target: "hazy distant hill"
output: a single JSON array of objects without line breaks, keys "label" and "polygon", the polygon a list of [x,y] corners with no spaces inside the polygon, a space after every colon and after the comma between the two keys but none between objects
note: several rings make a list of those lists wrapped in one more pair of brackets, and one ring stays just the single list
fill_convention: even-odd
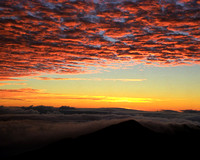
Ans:
[{"label": "hazy distant hill", "polygon": [[182,156],[187,154],[187,156],[191,154],[191,156],[199,151],[198,146],[200,143],[200,128],[193,128],[185,125],[181,128],[177,128],[173,133],[156,132],[152,130],[145,127],[136,121],[130,120],[115,124],[107,127],[90,134],[84,135],[74,139],[64,139],[34,151],[28,152],[16,157],[13,157],[13,159],[17,158],[22,159],[39,159],[37,158],[46,159],[72,159],[76,158],[80,159],[84,158],[93,159],[103,159],[112,158],[127,157],[141,157],[137,159],[146,158],[150,158],[154,157],[159,158],[174,156]]}]

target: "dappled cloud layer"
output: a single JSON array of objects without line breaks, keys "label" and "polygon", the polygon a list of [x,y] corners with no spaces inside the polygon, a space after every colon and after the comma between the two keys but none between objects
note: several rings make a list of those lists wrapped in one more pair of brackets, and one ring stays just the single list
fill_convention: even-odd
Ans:
[{"label": "dappled cloud layer", "polygon": [[200,22],[200,2],[196,0],[92,0],[16,0],[0,0],[0,78],[18,77],[46,73],[71,74],[95,71],[94,67],[113,67],[113,64],[124,63],[128,65],[136,63],[152,64],[162,66],[199,64],[200,60],[200,30],[199,26]]}]

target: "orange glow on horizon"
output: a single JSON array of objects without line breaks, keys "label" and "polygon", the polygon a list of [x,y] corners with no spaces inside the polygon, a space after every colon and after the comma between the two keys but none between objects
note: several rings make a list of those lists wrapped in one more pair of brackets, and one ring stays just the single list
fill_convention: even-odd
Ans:
[{"label": "orange glow on horizon", "polygon": [[112,107],[132,109],[151,111],[170,109],[171,110],[175,110],[179,111],[185,109],[194,109],[198,110],[199,108],[198,102],[196,102],[193,100],[182,100],[172,99],[150,98],[146,98],[124,97],[101,96],[78,95],[69,95],[65,94],[47,93],[43,91],[45,90],[40,90],[29,88],[24,88],[20,89],[13,89],[7,90],[9,89],[0,90],[0,98],[2,96],[1,105],[10,106],[21,106],[40,105],[44,105],[58,107],[64,105],[69,105],[73,107],[82,108],[91,108]]}]

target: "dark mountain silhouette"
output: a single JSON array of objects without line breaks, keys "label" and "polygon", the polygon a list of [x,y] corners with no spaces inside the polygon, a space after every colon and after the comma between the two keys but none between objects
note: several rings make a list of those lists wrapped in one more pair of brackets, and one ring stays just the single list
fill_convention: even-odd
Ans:
[{"label": "dark mountain silhouette", "polygon": [[11,159],[36,159],[41,158],[50,159],[72,159],[79,158],[96,159],[121,158],[125,159],[128,157],[136,157],[132,159],[151,158],[155,158],[162,159],[167,157],[171,158],[175,156],[183,156],[185,157],[189,155],[190,157],[196,153],[198,153],[198,147],[200,140],[200,129],[196,128],[192,128],[186,125],[185,124],[181,130],[177,128],[173,133],[159,133],[145,127],[139,123],[133,120],[129,120],[124,122],[110,126],[95,132],[72,139],[64,139],[39,149],[32,151],[30,151],[14,157],[11,157]]}]

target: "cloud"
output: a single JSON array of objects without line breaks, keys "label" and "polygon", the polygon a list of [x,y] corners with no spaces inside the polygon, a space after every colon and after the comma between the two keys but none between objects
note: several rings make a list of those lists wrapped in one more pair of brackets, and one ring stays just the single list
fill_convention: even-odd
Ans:
[{"label": "cloud", "polygon": [[19,89],[0,89],[0,99],[5,100],[29,101],[32,102],[38,100],[66,100],[86,100],[100,102],[111,102],[115,103],[118,102],[137,103],[150,103],[154,101],[161,101],[158,99],[149,98],[123,97],[119,97],[103,96],[99,96],[81,95],[71,95],[65,94],[49,93],[44,91],[44,90],[28,88],[23,88]]},{"label": "cloud", "polygon": [[35,96],[36,100],[38,96],[47,95],[47,93],[44,93],[42,92],[43,90],[28,88],[21,88],[19,89],[0,89],[0,99],[3,100],[13,100],[22,101],[22,102],[27,100],[29,98],[34,99]]},{"label": "cloud", "polygon": [[129,82],[139,82],[147,80],[145,79],[104,79],[102,80],[112,81],[116,81]]},{"label": "cloud", "polygon": [[34,79],[43,80],[90,80],[92,79],[84,78],[57,78],[43,77],[37,77]]},{"label": "cloud", "polygon": [[0,81],[26,81],[24,80],[14,78],[10,78],[0,77]]},{"label": "cloud", "polygon": [[113,79],[99,78],[57,78],[43,77],[37,77],[34,79],[45,80],[76,80],[80,81],[78,80],[85,81],[115,81],[130,82],[138,82],[147,80],[145,79]]},{"label": "cloud", "polygon": [[138,98],[124,97],[106,97],[102,99],[101,100],[101,101],[108,102],[121,102],[136,103],[150,103],[155,99],[149,98]]},{"label": "cloud", "polygon": [[79,1],[60,0],[54,1],[49,0],[33,1],[28,0],[26,1],[21,0],[17,1],[12,0],[10,1],[0,1],[0,7],[1,14],[0,19],[1,26],[0,47],[1,52],[0,63],[0,79],[5,78],[26,76],[33,75],[41,75],[42,73],[73,74],[78,74],[92,71],[94,67],[111,67],[110,62],[121,64],[127,61],[148,64],[156,64],[160,66],[196,64],[200,64],[200,59],[199,54],[200,50],[199,21],[199,13],[200,3],[194,0],[190,1],[186,0],[162,0],[153,0],[133,1],[129,0],[111,1],[107,0],[99,1],[91,1],[87,0]]},{"label": "cloud", "polygon": [[136,110],[132,110],[120,108],[83,108],[79,109],[65,106],[57,108],[46,106],[15,107],[6,107],[0,106],[0,152],[3,154],[1,149],[5,147],[4,154],[12,154],[16,152],[21,152],[25,150],[34,148],[39,147],[52,142],[65,138],[74,137],[95,131],[110,125],[115,124],[128,119],[132,119],[136,120],[145,126],[158,132],[162,132],[166,133],[171,134],[176,131],[179,131],[191,128],[195,128],[199,129],[200,121],[199,111],[191,110],[180,112],[169,110],[160,111],[152,112]]},{"label": "cloud", "polygon": [[9,85],[26,85],[26,83],[0,83],[0,86]]},{"label": "cloud", "polygon": [[22,88],[20,89],[0,89],[0,92],[9,92],[7,93],[12,92],[10,93],[14,92],[12,93],[16,92],[27,93],[38,93],[42,91],[43,90],[29,88]]}]

